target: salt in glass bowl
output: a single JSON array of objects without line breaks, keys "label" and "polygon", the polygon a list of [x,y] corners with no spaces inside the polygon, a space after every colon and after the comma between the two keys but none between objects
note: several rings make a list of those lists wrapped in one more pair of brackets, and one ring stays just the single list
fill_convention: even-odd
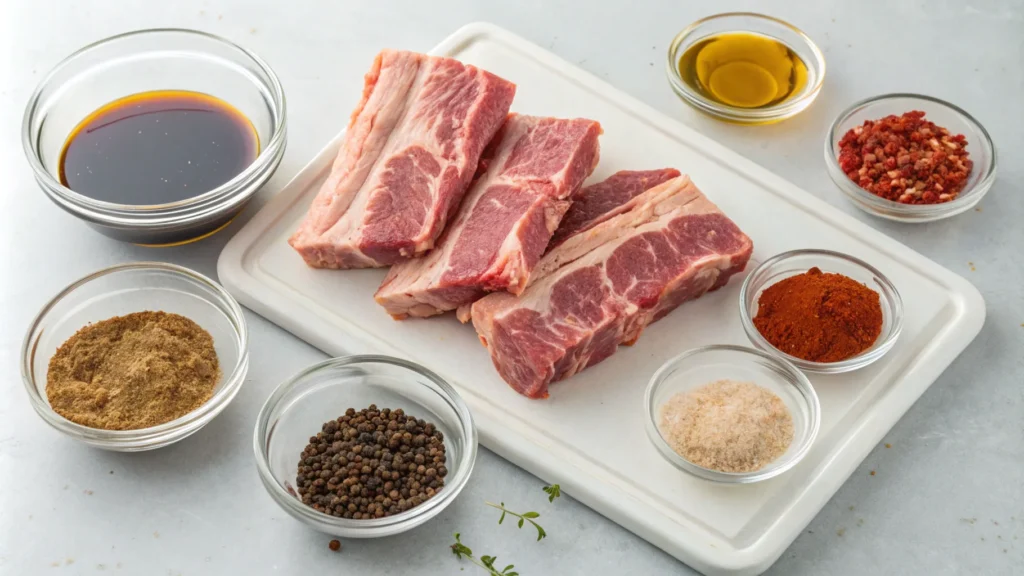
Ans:
[{"label": "salt in glass bowl", "polygon": [[[214,281],[189,269],[170,264],[154,262],[141,262],[114,266],[98,271],[69,285],[46,304],[30,326],[22,347],[22,378],[33,408],[50,426],[69,437],[94,447],[115,451],[132,452],[156,449],[181,440],[198,431],[225,409],[242,387],[248,367],[248,336],[242,309],[232,296]],[[182,315],[197,323],[212,336],[222,375],[210,399],[199,408],[177,419],[154,427],[132,430],[109,430],[87,427],[66,419],[51,408],[46,395],[46,377],[49,361],[59,346],[87,324],[140,311],[162,311]]]},{"label": "salt in glass bowl", "polygon": [[[348,538],[371,538],[395,535],[419,526],[437,515],[455,499],[470,477],[477,453],[478,437],[469,409],[451,385],[434,373],[414,363],[388,356],[358,355],[327,360],[307,368],[278,387],[267,400],[258,415],[254,438],[254,448],[258,473],[264,486],[275,502],[291,516],[321,532]],[[295,484],[300,456],[312,436],[320,432],[323,424],[344,414],[348,408],[360,410],[374,404],[379,408],[402,409],[409,415],[433,423],[444,436],[448,471],[444,487],[434,496],[419,505],[393,516],[371,519],[345,519],[322,513],[300,501]]]},{"label": "salt in glass bowl", "polygon": [[[677,34],[672,41],[668,50],[667,75],[672,89],[685,102],[699,111],[724,121],[742,124],[767,124],[777,122],[794,116],[808,107],[820,93],[825,75],[825,62],[824,55],[807,35],[797,28],[779,19],[757,13],[735,12],[710,16],[696,21]],[[757,108],[745,108],[727,105],[709,98],[684,82],[679,70],[679,61],[688,48],[712,36],[724,33],[749,33],[778,40],[798,55],[807,67],[807,84],[801,92],[784,101],[774,105]]]},{"label": "salt in glass bowl", "polygon": [[[828,130],[824,145],[824,151],[827,170],[831,179],[854,205],[870,214],[891,220],[910,223],[931,222],[960,214],[973,208],[991,189],[997,173],[997,154],[991,138],[983,126],[965,111],[950,103],[928,96],[898,93],[881,95],[855,103],[839,115]],[[863,124],[865,120],[878,120],[891,114],[898,116],[913,110],[925,111],[925,119],[949,130],[951,134],[963,134],[967,141],[966,149],[974,165],[964,187],[955,199],[949,202],[934,204],[905,204],[882,198],[863,189],[842,171],[838,163],[839,142],[848,131]]]},{"label": "salt in glass bowl", "polygon": [[[742,325],[748,337],[757,348],[782,357],[802,370],[819,373],[836,374],[863,368],[884,356],[895,344],[902,330],[904,311],[902,299],[892,282],[875,268],[858,259],[838,252],[814,249],[803,249],[783,253],[775,256],[762,263],[747,276],[740,290],[739,302]],[[758,330],[752,320],[757,315],[761,293],[770,286],[786,278],[807,272],[811,267],[818,267],[822,272],[842,274],[870,288],[879,294],[882,314],[882,326],[878,338],[868,349],[850,358],[835,362],[813,362],[790,355],[773,346]]]},{"label": "salt in glass bowl", "polygon": [[[696,477],[724,484],[748,484],[773,478],[796,466],[809,450],[817,435],[820,425],[820,406],[818,398],[807,377],[788,361],[751,348],[729,345],[711,345],[687,351],[664,363],[652,378],[645,392],[644,402],[647,415],[645,427],[649,438],[661,455],[673,466]],[[719,380],[729,380],[752,383],[768,390],[780,398],[792,416],[794,434],[791,444],[782,455],[758,470],[743,473],[723,472],[699,466],[675,452],[663,436],[660,428],[661,408],[674,395],[687,392]]]},{"label": "salt in glass bowl", "polygon": [[[181,29],[154,29],[124,33],[89,45],[71,54],[44,77],[27,103],[21,133],[24,151],[40,188],[54,203],[109,237],[148,246],[172,246],[200,240],[226,227],[277,169],[286,148],[286,109],[283,89],[274,71],[257,55],[225,39],[204,32]],[[157,90],[183,90],[208,94],[227,102],[249,119],[257,133],[261,148],[256,159],[238,175],[215,189],[181,201],[156,205],[127,205],[96,200],[63,186],[58,178],[59,162],[66,139],[80,122],[102,106],[127,96]]]}]

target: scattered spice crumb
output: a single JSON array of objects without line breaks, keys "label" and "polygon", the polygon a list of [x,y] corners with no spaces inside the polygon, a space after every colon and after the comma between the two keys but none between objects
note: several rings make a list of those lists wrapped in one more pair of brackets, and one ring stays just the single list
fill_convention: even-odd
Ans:
[{"label": "scattered spice crumb", "polygon": [[846,529],[844,528],[839,528],[841,529],[837,530],[837,536],[842,537],[844,536]]},{"label": "scattered spice crumb", "polygon": [[106,566],[103,564],[101,563],[96,565],[96,569],[102,571],[106,569]]},{"label": "scattered spice crumb", "polygon": [[87,490],[83,490],[83,493],[87,495],[92,495],[94,492],[91,490],[85,489]]},{"label": "scattered spice crumb", "polygon": [[884,445],[886,449],[892,448],[892,444],[888,443],[887,443]]},{"label": "scattered spice crumb", "polygon": [[341,544],[339,540],[334,539],[329,542],[329,549],[332,551],[336,552],[340,551],[341,548]]},{"label": "scattered spice crumb", "polygon": [[110,469],[109,474],[113,475],[115,473],[113,472],[115,471],[111,470]]},{"label": "scattered spice crumb", "polygon": [[58,567],[60,566],[60,562],[59,561],[55,561],[51,563],[51,567]]},{"label": "scattered spice crumb", "polygon": [[976,524],[977,518],[961,518],[960,521],[972,525]]},{"label": "scattered spice crumb", "polygon": [[875,470],[871,470],[870,473],[871,476],[875,476],[876,475],[876,471]]},{"label": "scattered spice crumb", "polygon": [[222,13],[221,15],[220,13],[217,18],[219,20],[221,20],[223,17]]},{"label": "scattered spice crumb", "polygon": [[850,511],[852,511],[856,508],[852,505],[850,505],[849,508]]},{"label": "scattered spice crumb", "polygon": [[65,565],[70,565],[74,563],[76,561],[72,558],[67,558],[65,561]]},{"label": "scattered spice crumb", "polygon": [[976,271],[976,268],[973,262],[968,262],[969,267],[972,272]]},{"label": "scattered spice crumb", "polygon": [[257,31],[256,28],[251,28],[250,31],[251,34],[256,34]]},{"label": "scattered spice crumb", "polygon": [[985,541],[985,538],[983,537],[980,538],[981,541]]},{"label": "scattered spice crumb", "polygon": [[1003,550],[1003,553],[1007,553],[1007,549],[1005,547]]},{"label": "scattered spice crumb", "polygon": [[992,519],[992,523],[997,526],[1000,524],[997,521],[993,520]]},{"label": "scattered spice crumb", "polygon": [[158,531],[154,531],[153,533],[153,537],[155,538],[159,538],[160,536],[159,532]]},{"label": "scattered spice crumb", "polygon": [[858,527],[863,526],[864,522],[864,519],[862,518],[858,518],[857,523],[857,525]]},{"label": "scattered spice crumb", "polygon": [[980,207],[976,207],[975,210],[977,212],[982,212],[982,208]]}]

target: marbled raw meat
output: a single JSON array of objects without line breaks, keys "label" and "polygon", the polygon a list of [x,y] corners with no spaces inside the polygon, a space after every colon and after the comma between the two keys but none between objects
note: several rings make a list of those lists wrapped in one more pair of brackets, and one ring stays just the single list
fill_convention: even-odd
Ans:
[{"label": "marbled raw meat", "polygon": [[379,54],[366,78],[362,99],[353,113],[339,153],[329,175],[312,204],[304,221],[289,241],[311,267],[323,268],[359,268],[387,266],[422,254],[432,248],[468,188],[482,151],[504,122],[515,92],[515,85],[495,75],[452,59],[387,49]]},{"label": "marbled raw meat", "polygon": [[471,303],[489,291],[504,290],[518,294],[525,288],[531,273],[570,204],[569,199],[591,173],[598,162],[600,125],[593,120],[549,118],[512,114],[483,155],[478,177],[465,197],[455,218],[431,252],[424,257],[400,263],[392,268],[375,295],[376,300],[395,318],[433,316]]},{"label": "marbled raw meat", "polygon": [[518,298],[508,293],[493,293],[472,304],[472,321],[499,374],[515,391],[532,398],[547,398],[549,383],[567,378],[611,356],[620,344],[633,344],[646,326],[668,314],[680,304],[724,285],[732,275],[743,270],[752,252],[752,241],[683,175],[650,189],[613,209],[614,215],[565,239],[542,258],[527,289]]}]

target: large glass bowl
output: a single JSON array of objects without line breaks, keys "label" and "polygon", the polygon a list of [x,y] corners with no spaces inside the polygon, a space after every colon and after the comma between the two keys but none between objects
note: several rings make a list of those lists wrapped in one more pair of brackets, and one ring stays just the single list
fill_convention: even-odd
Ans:
[{"label": "large glass bowl", "polygon": [[[728,345],[713,345],[687,351],[665,363],[653,376],[645,392],[646,428],[649,438],[662,456],[678,469],[703,479],[726,484],[745,484],[762,481],[779,475],[795,466],[807,453],[817,435],[820,425],[820,406],[818,398],[806,376],[788,361],[751,348]],[[740,473],[723,472],[706,468],[693,463],[674,451],[662,435],[660,428],[660,408],[674,395],[686,392],[719,380],[729,380],[753,383],[770,391],[781,399],[791,414],[794,428],[794,437],[786,452],[759,470]]]},{"label": "large glass bowl", "polygon": [[[465,485],[473,469],[477,452],[477,434],[469,409],[453,388],[436,374],[416,364],[392,357],[365,355],[331,359],[309,367],[278,387],[265,403],[258,416],[254,439],[257,468],[262,482],[274,501],[293,517],[321,532],[347,538],[375,538],[401,533],[420,525],[437,515],[454,500]],[[417,506],[393,516],[374,519],[345,519],[322,513],[300,501],[295,486],[299,459],[310,438],[320,432],[323,424],[344,414],[348,408],[360,410],[374,403],[378,408],[403,409],[407,414],[433,423],[443,433],[449,472],[439,493]]]},{"label": "large glass bowl", "polygon": [[[22,378],[33,408],[51,426],[65,435],[89,445],[107,450],[131,452],[159,448],[183,439],[199,430],[225,409],[241,388],[248,368],[248,335],[242,309],[230,294],[209,278],[185,268],[167,263],[140,262],[115,266],[101,270],[69,285],[46,304],[30,326],[22,347]],[[212,336],[222,374],[211,398],[201,407],[173,421],[149,428],[119,431],[91,428],[67,420],[51,408],[46,395],[46,378],[49,361],[58,347],[86,324],[140,311],[160,311],[179,314],[196,322]]]},{"label": "large glass bowl", "polygon": [[[832,180],[854,205],[870,214],[891,220],[912,223],[928,222],[947,218],[970,210],[987,194],[995,180],[997,168],[996,152],[990,136],[981,124],[966,112],[956,106],[933,97],[911,94],[885,94],[857,102],[840,114],[827,131],[824,148],[826,167]],[[863,124],[865,120],[878,120],[889,115],[900,115],[913,110],[924,111],[926,119],[948,129],[952,134],[963,134],[967,140],[966,150],[974,164],[966,185],[956,198],[949,202],[934,204],[903,204],[879,197],[863,189],[842,171],[838,163],[839,142],[850,129]]]},{"label": "large glass bowl", "polygon": [[[45,76],[31,97],[23,117],[22,138],[24,151],[40,187],[54,203],[108,236],[132,243],[157,246],[177,245],[207,237],[226,226],[276,170],[285,151],[286,116],[284,92],[276,75],[261,58],[234,43],[208,33],[179,29],[154,29],[126,33],[91,44],[70,55]],[[209,94],[230,104],[251,120],[260,141],[260,153],[250,166],[228,182],[212,190],[178,202],[156,205],[125,205],[91,199],[62,185],[58,177],[59,161],[66,139],[80,122],[100,107],[126,96],[157,90],[183,90]]]}]

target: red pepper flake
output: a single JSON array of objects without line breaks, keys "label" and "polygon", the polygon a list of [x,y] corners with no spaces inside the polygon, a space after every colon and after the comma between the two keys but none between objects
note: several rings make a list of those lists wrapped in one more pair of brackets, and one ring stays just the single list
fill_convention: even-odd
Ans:
[{"label": "red pepper flake", "polygon": [[924,119],[925,113],[921,111],[911,111],[899,116],[891,115],[876,121],[869,120],[847,132],[840,141],[838,161],[841,169],[851,180],[872,194],[893,201],[906,204],[933,204],[953,201],[963,189],[973,166],[966,149],[967,141],[963,134],[953,135],[946,129]]}]

